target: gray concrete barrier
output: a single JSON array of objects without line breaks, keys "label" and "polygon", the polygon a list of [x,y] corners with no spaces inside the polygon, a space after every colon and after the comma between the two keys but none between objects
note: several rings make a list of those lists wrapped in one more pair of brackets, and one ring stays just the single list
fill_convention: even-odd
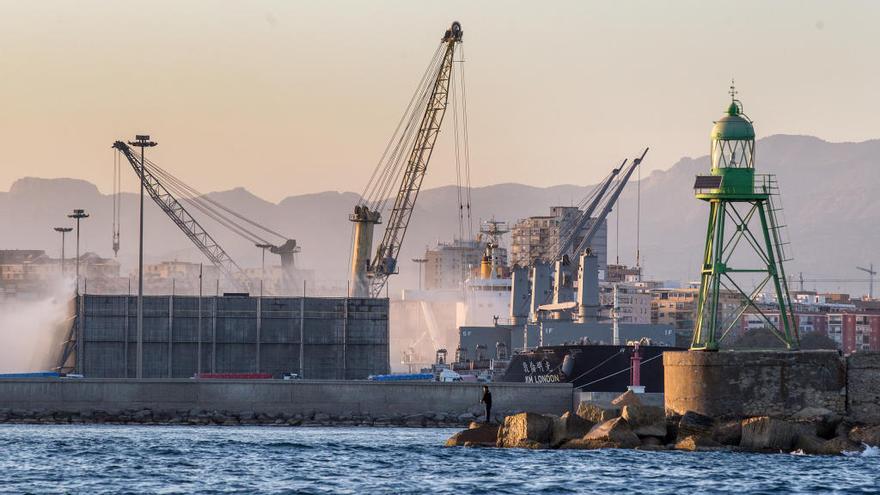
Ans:
[{"label": "gray concrete barrier", "polygon": [[[174,379],[168,380],[90,379],[60,379],[0,379],[0,409],[59,411],[70,412],[145,409],[170,412],[195,409],[238,412],[251,411],[257,414],[313,414],[317,412],[338,416],[345,414],[361,414],[375,417],[435,413],[456,414],[479,411],[482,385],[467,383],[339,381],[230,380],[208,380]],[[571,384],[544,384],[492,383],[493,411],[524,411],[559,414],[571,409],[572,389]]]}]

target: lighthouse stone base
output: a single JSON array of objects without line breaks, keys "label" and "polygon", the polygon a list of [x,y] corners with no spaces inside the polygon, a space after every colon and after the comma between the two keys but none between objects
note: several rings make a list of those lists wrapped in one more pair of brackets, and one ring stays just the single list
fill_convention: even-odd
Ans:
[{"label": "lighthouse stone base", "polygon": [[665,407],[668,415],[681,415],[691,410],[715,418],[741,418],[758,416],[789,417],[805,408],[824,408],[841,415],[846,415],[846,363],[837,351],[728,351],[712,352],[700,351],[664,352],[664,373]]}]

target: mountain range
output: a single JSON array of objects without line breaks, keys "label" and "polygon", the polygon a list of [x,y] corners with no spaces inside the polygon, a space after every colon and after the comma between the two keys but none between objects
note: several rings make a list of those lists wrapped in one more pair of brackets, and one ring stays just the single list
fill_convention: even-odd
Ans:
[{"label": "mountain range", "polygon": [[[803,273],[807,288],[867,292],[867,277],[854,266],[866,266],[880,255],[880,194],[880,173],[875,167],[880,151],[880,140],[834,143],[810,136],[774,135],[757,141],[756,166],[758,173],[775,173],[781,186],[784,214],[794,259],[785,266],[789,274]],[[690,280],[697,276],[704,241],[708,209],[706,204],[693,198],[693,177],[709,170],[709,157],[683,158],[666,170],[656,171],[628,185],[609,219],[609,262],[635,263],[636,236],[646,277],[661,280]],[[44,179],[28,177],[16,181],[7,192],[0,192],[0,249],[45,249],[51,256],[59,256],[60,239],[52,227],[71,224],[66,215],[74,208],[84,208],[91,216],[82,223],[81,250],[111,257],[112,195],[101,193],[95,185],[78,179]],[[351,192],[322,192],[288,197],[277,203],[266,201],[240,187],[232,190],[209,193],[208,197],[245,216],[297,240],[302,249],[297,261],[301,267],[314,269],[322,279],[343,284],[347,276],[352,228],[347,218],[359,196]],[[527,216],[548,214],[550,206],[577,204],[595,185],[562,185],[542,188],[521,184],[504,183],[472,189],[473,223],[490,218],[511,222]],[[458,235],[457,187],[447,186],[421,191],[400,258],[400,275],[393,279],[391,290],[417,285],[417,268],[409,259],[421,256],[425,248]],[[145,213],[145,261],[177,260],[201,261],[200,253],[148,198]],[[137,194],[121,194],[121,248],[118,256],[125,274],[131,270],[137,257]],[[207,218],[202,223],[242,266],[260,266],[260,249]],[[68,237],[68,254],[74,253],[73,237]]]}]

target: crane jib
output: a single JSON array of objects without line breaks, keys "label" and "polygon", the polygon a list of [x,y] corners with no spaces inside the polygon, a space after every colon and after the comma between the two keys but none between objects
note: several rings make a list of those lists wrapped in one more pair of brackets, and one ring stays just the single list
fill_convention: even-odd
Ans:
[{"label": "crane jib", "polygon": [[600,227],[612,209],[634,171],[641,163],[648,152],[649,148],[645,148],[641,156],[633,160],[632,164],[628,168],[606,203],[599,215],[597,216],[595,221],[578,246],[575,252],[579,253],[585,250]]},{"label": "crane jib", "polygon": [[370,296],[377,297],[391,275],[397,272],[397,260],[408,225],[411,219],[422,183],[427,170],[447,107],[456,44],[461,42],[462,34],[460,23],[455,22],[444,36],[443,41],[446,45],[442,61],[434,77],[430,94],[408,157],[398,193],[395,200],[383,237],[367,270],[370,280]]},{"label": "crane jib", "polygon": [[145,167],[141,167],[141,163],[135,156],[130,147],[122,141],[116,141],[113,146],[127,159],[152,199],[162,210],[225,277],[239,288],[247,289],[234,274],[238,274],[244,280],[248,280],[244,272],[232,259],[226,252],[165,187],[160,180]]}]

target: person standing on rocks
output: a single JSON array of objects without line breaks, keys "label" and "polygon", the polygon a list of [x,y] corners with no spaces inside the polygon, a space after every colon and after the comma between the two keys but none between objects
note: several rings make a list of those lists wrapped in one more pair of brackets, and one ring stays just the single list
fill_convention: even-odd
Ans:
[{"label": "person standing on rocks", "polygon": [[480,402],[485,405],[486,413],[486,424],[491,423],[491,414],[492,396],[489,390],[488,386],[484,385],[483,388],[483,394]]}]

